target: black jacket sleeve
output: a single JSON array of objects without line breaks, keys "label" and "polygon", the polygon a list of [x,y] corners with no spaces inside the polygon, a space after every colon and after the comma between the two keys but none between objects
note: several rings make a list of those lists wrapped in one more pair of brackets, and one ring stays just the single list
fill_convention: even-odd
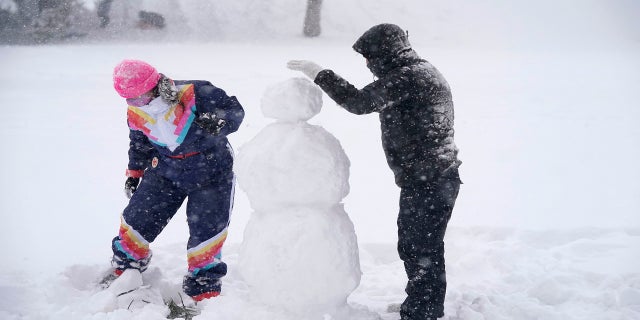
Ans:
[{"label": "black jacket sleeve", "polygon": [[329,70],[322,70],[316,77],[314,81],[317,84],[338,104],[350,112],[356,114],[366,114],[374,112],[379,112],[404,100],[406,96],[402,94],[402,90],[397,90],[406,81],[401,77],[395,78],[391,76],[379,79],[359,90],[342,77]]}]

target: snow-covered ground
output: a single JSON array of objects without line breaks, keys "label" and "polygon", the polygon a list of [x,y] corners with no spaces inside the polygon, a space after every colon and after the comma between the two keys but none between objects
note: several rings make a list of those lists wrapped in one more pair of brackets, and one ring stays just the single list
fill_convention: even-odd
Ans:
[{"label": "snow-covered ground", "polygon": [[[327,37],[311,40],[284,33],[276,40],[161,43],[126,43],[118,42],[26,47],[0,46],[0,100],[5,109],[0,118],[0,135],[4,149],[0,161],[0,220],[3,226],[0,241],[0,319],[151,319],[164,317],[161,307],[104,312],[94,299],[93,283],[108,266],[111,240],[119,225],[119,213],[127,203],[122,191],[128,141],[124,104],[111,87],[111,68],[124,57],[147,60],[175,79],[206,79],[236,95],[247,111],[244,124],[230,139],[236,150],[270,122],[260,113],[260,99],[267,86],[298,74],[284,68],[288,59],[312,59],[362,86],[372,80],[362,58],[349,48],[354,38],[369,25],[384,21],[409,24],[415,49],[440,69],[452,86],[456,108],[456,142],[460,148],[462,187],[446,239],[449,286],[445,319],[640,319],[640,143],[640,72],[638,22],[628,18],[638,5],[623,0],[610,2],[586,1],[582,11],[545,6],[530,8],[491,1],[493,11],[481,6],[482,19],[456,1],[439,14],[429,13],[451,29],[438,33],[428,28],[440,25],[432,20],[422,28],[416,10],[394,8],[389,0],[361,11],[351,24],[335,20],[336,5],[327,0]],[[309,122],[321,125],[338,138],[351,161],[351,191],[344,202],[360,241],[362,282],[350,299],[351,305],[378,313],[383,320],[398,319],[398,315],[385,312],[388,304],[403,300],[404,271],[394,249],[398,190],[383,158],[376,115],[356,116],[344,112],[325,96],[323,112]],[[245,194],[238,189],[225,258],[230,267],[222,297],[206,303],[201,319],[288,319],[280,310],[266,309],[246,301],[248,289],[236,271],[238,248],[252,210]],[[187,230],[182,210],[153,244],[154,258],[146,279],[168,295],[176,294],[185,271]],[[351,0],[344,5],[355,10],[365,5]],[[563,16],[569,20],[568,28],[557,28]]]},{"label": "snow-covered ground", "polygon": [[[565,231],[519,231],[511,229],[462,228],[454,227],[449,230],[447,249],[449,287],[445,306],[446,320],[514,319],[589,320],[630,320],[640,318],[640,275],[638,271],[637,249],[640,245],[640,231],[588,229]],[[4,271],[0,289],[0,318],[9,320],[18,319],[106,319],[113,320],[136,319],[143,320],[164,318],[164,309],[153,306],[131,312],[123,309],[107,312],[96,298],[95,280],[98,275],[106,270],[105,258],[93,260],[55,270],[56,276],[44,276],[36,273],[22,274]],[[366,308],[379,314],[382,320],[397,320],[399,315],[385,312],[389,303],[400,302],[403,298],[404,269],[392,243],[378,244],[368,243],[360,246],[363,276],[360,287],[351,295],[350,302],[355,308]],[[247,287],[237,273],[238,245],[228,245],[224,253],[231,272],[225,278],[223,296],[206,302],[202,315],[195,319],[267,319],[294,320],[279,310],[263,308],[246,301]],[[173,244],[155,246],[153,266],[145,274],[145,279],[163,292],[164,296],[175,296],[179,289],[181,278],[184,273],[184,244],[177,238]]]}]

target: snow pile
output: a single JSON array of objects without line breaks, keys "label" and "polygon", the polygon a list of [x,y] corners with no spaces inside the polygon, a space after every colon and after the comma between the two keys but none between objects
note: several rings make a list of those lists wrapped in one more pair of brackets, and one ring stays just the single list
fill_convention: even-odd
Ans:
[{"label": "snow pile", "polygon": [[[148,304],[152,304],[156,306],[163,306],[164,300],[159,290],[144,284],[142,275],[138,270],[130,269],[124,272],[104,290],[98,292],[91,297],[87,303],[87,307],[96,312],[112,312],[119,309],[139,309],[144,307]],[[163,307],[153,309],[160,309],[164,313]]]},{"label": "snow pile", "polygon": [[[597,229],[585,229],[569,231],[525,231],[510,229],[484,228],[450,228],[445,240],[448,288],[445,303],[445,320],[501,320],[524,319],[567,320],[619,320],[640,319],[640,255],[634,248],[640,247],[640,230],[612,231]],[[351,297],[352,302],[365,304],[382,314],[384,319],[397,320],[397,316],[383,313],[389,302],[401,302],[405,295],[402,284],[405,278],[402,262],[397,258],[392,245],[362,245],[362,284]]]},{"label": "snow pile", "polygon": [[[503,320],[524,319],[575,320],[621,320],[640,319],[640,259],[637,249],[640,245],[640,229],[613,231],[590,229],[567,231],[518,231],[513,229],[451,228],[446,238],[448,285],[444,320]],[[59,320],[78,319],[109,320],[163,320],[169,312],[165,306],[152,303],[134,308],[113,308],[111,297],[106,300],[97,287],[97,281],[106,270],[104,265],[72,265],[56,276],[41,277],[22,274],[3,274],[0,280],[0,320]],[[403,289],[406,279],[402,262],[397,257],[394,243],[364,245],[359,249],[363,274],[361,284],[349,298],[349,304],[357,308],[344,313],[354,320],[371,319],[371,315],[362,310],[369,309],[378,314],[382,320],[399,320],[399,314],[386,312],[388,304],[401,302],[405,296]],[[240,266],[238,246],[226,246],[225,259],[230,271],[223,281],[223,295],[200,304],[202,315],[193,319],[250,320],[260,319],[293,320],[302,319],[277,308],[266,308],[249,300],[250,290],[238,272]],[[153,265],[143,275],[143,283],[162,295],[163,299],[173,299],[180,304],[180,286],[184,270],[174,262],[184,259],[184,248],[181,244],[155,247]],[[339,319],[329,316],[324,319]]]},{"label": "snow pile", "polygon": [[323,315],[330,314],[334,317],[348,317],[347,297],[359,285],[360,273],[357,242],[354,227],[341,202],[348,193],[349,161],[340,144],[333,136],[321,127],[304,122],[319,112],[322,102],[320,89],[308,80],[301,78],[294,78],[269,87],[262,100],[262,109],[266,115],[274,117],[278,120],[260,131],[256,137],[241,147],[236,164],[236,169],[240,185],[246,192],[254,211],[245,229],[239,264],[239,269],[250,289],[250,295],[256,302],[284,309],[300,318],[321,319]]}]

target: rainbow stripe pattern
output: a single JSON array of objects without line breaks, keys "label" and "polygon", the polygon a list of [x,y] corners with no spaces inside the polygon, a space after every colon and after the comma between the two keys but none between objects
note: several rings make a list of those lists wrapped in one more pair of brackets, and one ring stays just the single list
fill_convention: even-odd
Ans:
[{"label": "rainbow stripe pattern", "polygon": [[179,86],[179,103],[171,107],[163,115],[155,116],[145,112],[144,107],[129,106],[127,114],[130,129],[141,131],[155,144],[165,147],[169,147],[172,151],[184,141],[185,137],[195,118],[195,112],[196,108],[195,101],[194,84]]},{"label": "rainbow stripe pattern", "polygon": [[221,250],[225,240],[226,240],[228,232],[227,227],[225,229],[210,239],[187,251],[187,256],[189,271],[190,272],[195,275],[200,271],[211,269],[221,262]]},{"label": "rainbow stripe pattern", "polygon": [[116,241],[115,245],[118,250],[126,254],[128,258],[138,261],[149,257],[150,253],[149,244],[139,233],[124,220],[124,217],[121,217],[121,225],[119,231],[119,236],[120,240]]}]

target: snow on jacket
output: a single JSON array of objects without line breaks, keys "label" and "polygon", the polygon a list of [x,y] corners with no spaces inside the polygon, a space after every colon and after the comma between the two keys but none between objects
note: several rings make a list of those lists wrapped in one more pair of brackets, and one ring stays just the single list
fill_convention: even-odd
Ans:
[{"label": "snow on jacket", "polygon": [[[220,174],[230,175],[233,165],[233,151],[226,137],[238,129],[244,117],[244,110],[236,98],[227,94],[207,81],[196,80],[181,81],[176,79],[175,84],[180,91],[179,104],[164,110],[153,105],[142,107],[129,106],[127,114],[128,125],[130,129],[129,170],[150,170],[187,188],[204,185]],[[227,121],[218,135],[211,134],[193,122],[199,115],[208,111]]]},{"label": "snow on jacket", "polygon": [[378,79],[360,90],[330,70],[322,70],[314,80],[331,98],[348,111],[357,114],[379,113],[382,135],[382,142],[388,164],[394,173],[397,185],[402,186],[433,181],[456,171],[461,163],[457,158],[458,150],[454,142],[454,111],[452,97],[448,83],[436,68],[428,62],[420,58],[410,46],[404,31],[392,25],[381,25],[371,29],[355,42],[353,48],[367,59],[367,66]]}]

